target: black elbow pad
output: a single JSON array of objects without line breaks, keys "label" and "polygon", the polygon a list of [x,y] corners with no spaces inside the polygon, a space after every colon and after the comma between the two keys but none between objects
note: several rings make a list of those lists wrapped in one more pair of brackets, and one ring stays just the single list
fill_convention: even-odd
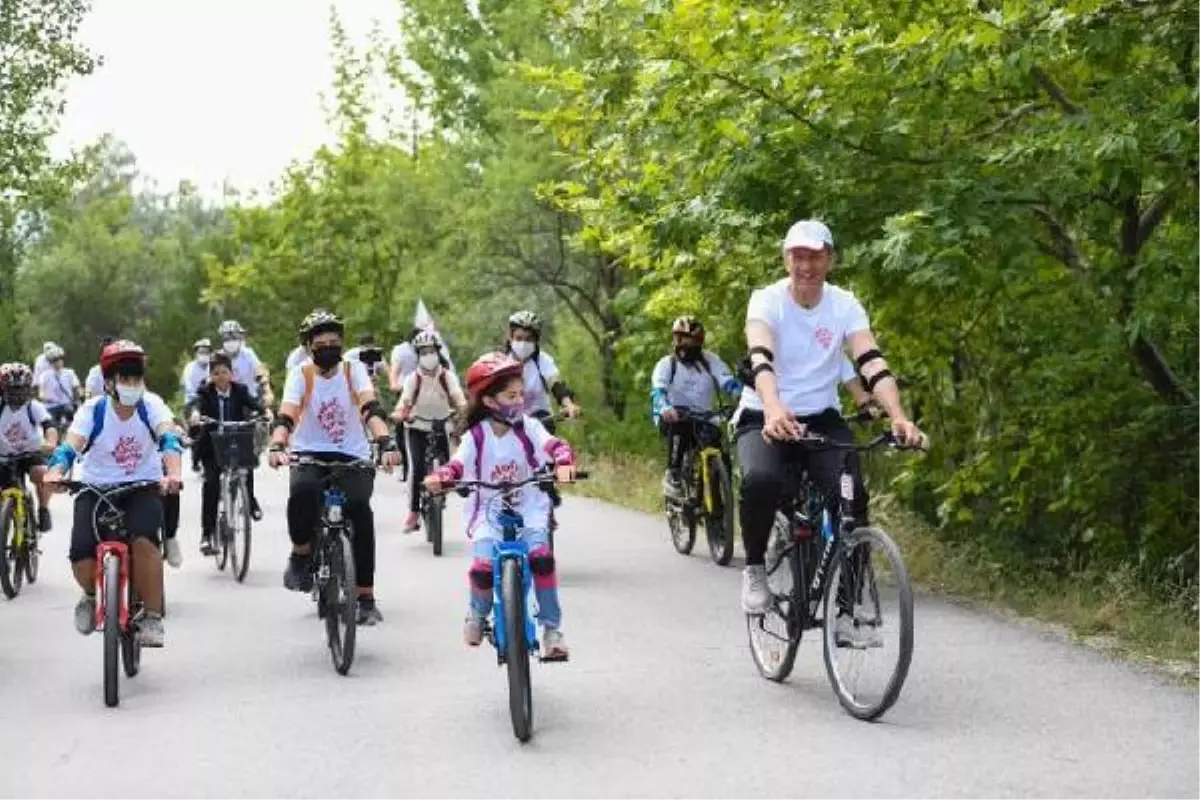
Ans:
[{"label": "black elbow pad", "polygon": [[551,392],[557,402],[561,404],[568,399],[574,399],[574,394],[564,382],[560,381],[554,384],[551,388]]}]

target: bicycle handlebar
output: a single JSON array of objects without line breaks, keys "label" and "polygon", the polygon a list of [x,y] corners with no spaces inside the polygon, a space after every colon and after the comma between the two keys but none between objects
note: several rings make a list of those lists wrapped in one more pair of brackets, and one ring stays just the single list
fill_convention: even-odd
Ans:
[{"label": "bicycle handlebar", "polygon": [[243,429],[255,427],[260,423],[269,419],[264,415],[260,415],[249,420],[239,421],[221,421],[205,416],[201,416],[199,424],[204,426],[211,425],[216,425],[221,428],[238,429]]},{"label": "bicycle handlebar", "polygon": [[814,446],[818,449],[852,450],[860,452],[868,451],[881,446],[886,446],[899,450],[924,450],[925,448],[909,446],[897,441],[894,435],[890,430],[875,437],[865,444],[838,442],[818,434],[809,434],[790,441],[801,444]]},{"label": "bicycle handlebar", "polygon": [[357,459],[349,461],[335,461],[319,459],[314,457],[294,454],[290,454],[288,460],[289,465],[312,466],[337,470],[344,470],[357,469],[374,472],[377,468],[374,462],[369,460]]},{"label": "bicycle handlebar", "polygon": [[[459,480],[444,488],[439,494],[455,491],[465,494],[474,489],[486,489],[500,491],[509,491],[536,483],[541,484],[560,483],[553,472],[540,472],[532,476],[518,481],[502,482],[496,483],[478,480]],[[576,471],[575,480],[586,480],[589,476],[588,471]]]},{"label": "bicycle handlebar", "polygon": [[153,487],[157,489],[161,486],[159,481],[140,481],[108,487],[77,480],[63,480],[54,482],[71,494],[76,494],[82,491],[89,491],[109,500],[128,494]]}]

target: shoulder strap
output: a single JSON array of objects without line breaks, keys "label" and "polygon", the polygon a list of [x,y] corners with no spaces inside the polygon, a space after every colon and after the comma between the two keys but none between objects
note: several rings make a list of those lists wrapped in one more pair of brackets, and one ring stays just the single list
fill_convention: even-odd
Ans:
[{"label": "shoulder strap", "polygon": [[670,355],[670,369],[668,378],[667,387],[669,389],[673,383],[678,367],[678,361],[676,355]]},{"label": "shoulder strap", "polygon": [[527,461],[531,470],[536,471],[538,467],[535,449],[532,442],[524,428],[524,424],[518,424],[512,428],[521,443],[526,455]]},{"label": "shoulder strap", "polygon": [[541,370],[540,360],[541,352],[539,347],[532,357],[535,369],[542,384],[545,394],[550,395],[550,388]]},{"label": "shoulder strap", "polygon": [[485,438],[481,422],[471,427],[470,432],[476,450],[475,457],[475,471],[476,479],[482,480],[482,450]]},{"label": "shoulder strap", "polygon": [[26,404],[28,418],[31,426],[35,429],[37,428],[37,424],[34,418],[32,406],[32,400]]},{"label": "shoulder strap", "polygon": [[108,395],[102,395],[93,408],[93,424],[88,438],[82,451],[84,453],[88,452],[91,448],[94,442],[103,430],[106,413]]},{"label": "shoulder strap", "polygon": [[414,392],[410,405],[415,406],[421,390],[422,384],[422,379],[420,371],[419,369],[416,373]]},{"label": "shoulder strap", "polygon": [[135,407],[137,415],[146,426],[154,443],[158,445],[158,436],[150,422],[148,409],[143,399],[140,399]]},{"label": "shoulder strap", "polygon": [[447,379],[445,370],[443,367],[443,371],[439,373],[439,381],[446,396],[448,402],[450,399],[450,390],[448,384],[448,379]]}]

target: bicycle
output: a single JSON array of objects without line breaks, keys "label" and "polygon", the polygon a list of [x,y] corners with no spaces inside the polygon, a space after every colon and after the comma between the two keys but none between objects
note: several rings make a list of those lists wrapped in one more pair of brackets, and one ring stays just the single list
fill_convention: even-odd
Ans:
[{"label": "bicycle", "polygon": [[248,486],[248,475],[257,465],[257,440],[261,419],[222,422],[208,417],[201,417],[201,425],[217,426],[210,433],[215,463],[220,471],[220,485],[216,537],[214,557],[218,570],[223,571],[228,563],[232,562],[232,574],[237,582],[243,582],[248,571],[251,549],[252,522]]},{"label": "bicycle", "polygon": [[[829,500],[805,471],[800,474],[794,500],[776,515],[765,562],[773,601],[766,614],[746,614],[751,655],[760,673],[769,680],[780,682],[791,674],[800,640],[805,630],[823,629],[824,664],[831,687],[844,709],[858,720],[873,721],[887,711],[898,698],[910,666],[913,647],[913,595],[901,554],[892,539],[878,527],[860,527],[853,516],[854,484],[848,464],[849,452],[867,452],[883,445],[905,450],[888,431],[863,444],[843,444],[818,436],[805,436],[797,445],[844,451],[839,481],[838,524],[828,522]],[[898,657],[880,692],[871,695],[850,684],[860,670],[852,669],[854,656],[864,656],[873,650],[886,649],[878,633],[889,629],[884,619],[885,604],[880,601],[879,588],[884,581],[895,586],[897,594],[893,609],[898,619]],[[850,614],[856,635],[861,631],[870,642],[838,642],[836,616]],[[768,622],[782,621],[782,634],[768,629]],[[767,646],[781,646],[782,652],[769,650]],[[874,555],[883,556],[878,566]]]},{"label": "bicycle", "polygon": [[370,461],[328,461],[306,456],[291,456],[291,465],[321,467],[324,487],[322,513],[313,542],[311,565],[314,578],[312,597],[317,604],[318,618],[325,621],[327,643],[335,670],[342,675],[348,674],[353,661],[356,636],[357,586],[352,543],[354,534],[352,523],[344,517],[345,494],[336,486],[338,474],[352,470],[375,471],[375,464]]},{"label": "bicycle", "polygon": [[35,517],[33,499],[26,481],[27,469],[24,464],[26,456],[0,457],[0,485],[5,487],[0,493],[0,561],[0,589],[10,599],[15,598],[20,592],[24,583],[34,584],[38,577],[40,558],[39,538],[40,534]]},{"label": "bicycle", "polygon": [[[134,492],[159,487],[159,481],[142,481],[111,487],[104,487],[73,480],[62,480],[59,485],[72,494],[89,491],[97,495],[98,501],[93,514],[93,529],[96,536],[97,586],[96,629],[103,631],[104,698],[106,706],[113,707],[119,704],[118,652],[125,675],[131,679],[140,672],[141,645],[137,639],[137,621],[143,606],[131,579],[133,552],[123,525],[124,512],[113,503],[116,499]],[[101,513],[101,505],[109,509]]]},{"label": "bicycle", "polygon": [[[712,560],[720,566],[728,566],[734,554],[735,532],[735,505],[728,452],[727,435],[724,423],[728,417],[728,411],[696,411],[683,407],[674,407],[682,422],[691,426],[680,461],[681,495],[678,499],[666,497],[664,503],[673,545],[680,554],[689,555],[694,547],[697,522],[703,522]],[[716,428],[718,438],[715,444],[705,432]]]},{"label": "bicycle", "polygon": [[[418,486],[414,489],[420,493],[420,510],[424,523],[427,541],[431,543],[434,556],[439,556],[443,553],[445,497],[443,493],[431,493],[422,486]],[[433,474],[450,457],[441,443],[448,442],[445,427],[450,418],[435,419],[413,416],[412,420],[430,423],[431,427],[429,431],[410,430],[426,438],[424,453],[425,475]]]},{"label": "bicycle", "polygon": [[[529,546],[519,538],[525,522],[514,506],[514,495],[524,487],[536,483],[539,490],[547,492],[556,482],[553,472],[546,470],[519,481],[495,483],[475,480],[462,480],[454,482],[453,489],[465,498],[472,490],[485,489],[501,492],[490,500],[487,508],[488,520],[502,531],[502,539],[493,542],[492,567],[494,600],[491,619],[484,621],[484,637],[496,648],[498,665],[505,666],[509,689],[509,706],[514,736],[523,743],[532,737],[532,695],[529,654],[540,650],[535,621],[535,614],[528,601],[533,590],[532,573],[529,562]],[[567,656],[538,657],[541,663],[564,662]],[[576,472],[576,479],[586,479],[587,472]],[[524,635],[512,634],[520,630]]]}]

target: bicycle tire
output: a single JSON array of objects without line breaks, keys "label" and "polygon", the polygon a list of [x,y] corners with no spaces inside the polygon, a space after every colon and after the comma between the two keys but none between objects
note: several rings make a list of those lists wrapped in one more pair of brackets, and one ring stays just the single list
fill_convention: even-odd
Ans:
[{"label": "bicycle tire", "polygon": [[324,605],[327,642],[335,670],[341,675],[347,675],[353,663],[356,637],[357,587],[350,532],[349,528],[345,531],[338,533],[332,542],[326,545],[329,553],[328,562],[330,573],[321,590]]},{"label": "bicycle tire", "polygon": [[219,540],[216,552],[214,556],[219,571],[224,571],[229,561],[230,542],[233,536],[233,523],[231,519],[232,510],[229,506],[229,497],[225,496],[222,502],[225,508],[218,518],[218,534]]},{"label": "bicycle tire", "polygon": [[719,458],[714,458],[710,467],[710,477],[711,487],[717,491],[717,507],[712,515],[705,515],[705,527],[711,558],[718,566],[726,566],[731,562],[734,552],[735,538],[734,503],[730,478],[723,461]]},{"label": "bicycle tire", "polygon": [[[846,537],[833,564],[825,587],[824,602],[825,611],[824,658],[827,675],[834,692],[843,708],[852,716],[862,721],[875,721],[893,706],[898,698],[910,668],[913,649],[913,593],[898,545],[882,530],[875,527],[859,527]],[[877,702],[863,704],[855,702],[839,673],[834,654],[838,649],[834,640],[831,610],[836,608],[837,587],[849,557],[856,547],[865,543],[877,545],[888,559],[898,591],[898,614],[900,626],[899,658],[885,689]],[[873,567],[868,569],[872,591],[877,596]]]},{"label": "bicycle tire", "polygon": [[109,554],[104,557],[103,568],[103,593],[104,613],[103,648],[104,698],[106,706],[113,707],[119,704],[119,673],[118,661],[121,644],[120,611],[121,602],[120,591],[120,559],[115,555]]},{"label": "bicycle tire", "polygon": [[[24,559],[23,559],[26,582],[31,585],[36,583],[39,575],[40,559],[40,533],[33,515],[26,514],[26,539]],[[32,508],[31,503],[26,506]]]},{"label": "bicycle tire", "polygon": [[[443,497],[427,498],[427,511],[426,528],[428,541],[431,543],[434,556],[440,557],[443,551],[444,527],[444,507],[445,501]],[[427,474],[431,474],[440,468],[440,461],[436,458],[431,460]]]},{"label": "bicycle tire", "polygon": [[10,540],[16,536],[10,537],[10,530],[13,526],[13,503],[11,499],[5,499],[0,507],[0,588],[6,597],[13,599],[19,594],[21,586],[20,581],[20,575],[22,571],[16,552],[10,552]]},{"label": "bicycle tire", "polygon": [[[232,573],[236,581],[240,583],[244,582],[248,570],[251,548],[252,526],[248,488],[244,480],[239,480],[233,494],[234,498],[233,521],[231,528],[230,555]],[[241,551],[239,555],[239,542]]]},{"label": "bicycle tire", "polygon": [[[122,663],[126,676],[131,678],[136,676],[140,669],[141,645],[137,638],[135,629],[131,625],[130,630],[122,632],[121,643],[121,653]],[[130,614],[134,614],[140,603],[136,590],[130,580],[128,592],[128,606]]]},{"label": "bicycle tire", "polygon": [[[791,675],[803,632],[804,602],[806,574],[805,567],[798,548],[793,547],[780,553],[781,546],[775,543],[776,537],[785,537],[786,543],[791,541],[791,521],[779,513],[772,528],[772,540],[768,547],[766,566],[769,578],[777,574],[786,575],[790,583],[787,593],[776,596],[771,612],[763,615],[746,614],[749,647],[755,666],[763,677],[774,682],[781,682]],[[762,631],[763,635],[782,642],[782,654],[777,658],[768,658],[757,645],[755,635],[756,626]],[[786,640],[770,632],[763,627],[768,619],[774,617],[782,622],[786,632]],[[777,602],[781,597],[785,605],[781,607]]]},{"label": "bicycle tire", "polygon": [[533,717],[529,654],[526,638],[526,620],[525,601],[520,564],[516,559],[508,558],[503,561],[501,585],[506,636],[506,665],[509,693],[509,707],[514,735],[520,742],[526,742],[531,738]]}]

